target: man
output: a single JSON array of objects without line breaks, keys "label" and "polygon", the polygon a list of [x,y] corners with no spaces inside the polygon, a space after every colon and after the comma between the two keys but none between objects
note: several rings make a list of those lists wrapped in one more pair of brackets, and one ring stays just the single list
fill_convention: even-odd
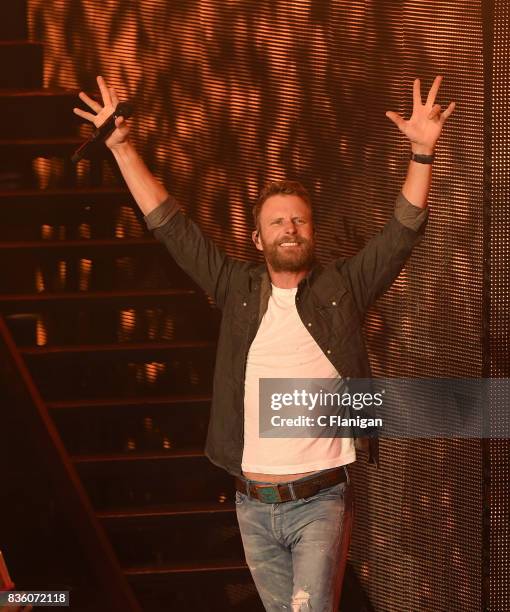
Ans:
[{"label": "man", "polygon": [[[357,255],[322,266],[314,260],[314,233],[310,198],[301,184],[287,180],[268,184],[254,208],[255,229],[252,236],[256,248],[264,253],[265,265],[232,260],[201,234],[199,228],[180,211],[178,204],[148,170],[129,141],[129,128],[122,118],[117,119],[115,132],[106,140],[133,195],[156,237],[163,241],[178,264],[216,301],[223,314],[218,345],[213,398],[206,450],[209,459],[236,476],[236,509],[247,562],[266,610],[312,610],[326,612],[337,610],[349,539],[351,494],[346,466],[357,458],[352,438],[260,438],[258,430],[258,386],[260,378],[369,378],[370,369],[360,327],[366,310],[395,280],[415,245],[421,240],[428,213],[426,208],[434,150],[444,123],[454,109],[454,102],[443,112],[435,101],[442,77],[436,77],[424,105],[421,99],[419,79],[415,80],[413,114],[408,122],[394,112],[385,113],[410,140],[412,152],[407,176],[396,202],[395,213],[382,230]],[[75,109],[75,113],[99,126],[112,112],[118,102],[117,94],[98,76],[104,107],[82,92],[79,97],[97,114]],[[374,444],[369,459],[376,462]]]}]

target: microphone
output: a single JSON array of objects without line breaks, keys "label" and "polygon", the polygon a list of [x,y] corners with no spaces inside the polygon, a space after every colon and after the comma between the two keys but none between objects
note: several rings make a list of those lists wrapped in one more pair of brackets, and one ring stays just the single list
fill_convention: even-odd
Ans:
[{"label": "microphone", "polygon": [[76,163],[82,159],[88,157],[96,152],[99,144],[102,144],[116,128],[115,121],[120,115],[125,119],[129,118],[133,113],[134,107],[129,101],[125,101],[119,103],[112,114],[98,127],[94,130],[92,134],[73,154],[71,158],[72,163]]}]

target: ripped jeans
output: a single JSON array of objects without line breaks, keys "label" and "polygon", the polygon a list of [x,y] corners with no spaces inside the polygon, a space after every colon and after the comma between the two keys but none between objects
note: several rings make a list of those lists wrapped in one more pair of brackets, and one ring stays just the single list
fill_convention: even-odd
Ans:
[{"label": "ripped jeans", "polygon": [[[247,563],[260,596],[267,612],[287,610],[291,612],[337,612],[351,535],[353,512],[352,484],[344,482],[320,491],[312,497],[277,503],[264,503],[236,491],[236,510]],[[305,481],[309,476],[292,482]]]}]

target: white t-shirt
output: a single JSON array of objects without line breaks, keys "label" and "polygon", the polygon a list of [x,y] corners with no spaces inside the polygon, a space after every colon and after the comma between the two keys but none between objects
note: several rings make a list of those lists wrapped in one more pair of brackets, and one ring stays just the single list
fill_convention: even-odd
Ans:
[{"label": "white t-shirt", "polygon": [[356,456],[353,438],[259,438],[259,378],[340,378],[339,373],[325,355],[302,323],[295,305],[296,288],[284,289],[272,286],[272,294],[269,299],[268,306],[248,353],[245,380],[244,409],[244,444],[242,462],[243,471],[273,474],[293,474],[330,468],[355,461]]}]

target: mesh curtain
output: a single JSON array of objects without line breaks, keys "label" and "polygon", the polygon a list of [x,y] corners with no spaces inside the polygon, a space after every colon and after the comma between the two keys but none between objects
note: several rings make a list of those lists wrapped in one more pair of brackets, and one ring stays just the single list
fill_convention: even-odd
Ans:
[{"label": "mesh curtain", "polygon": [[[430,202],[431,214],[427,235],[389,293],[377,303],[367,318],[366,333],[375,375],[423,377],[481,377],[485,352],[480,337],[488,283],[484,270],[484,206],[488,201],[484,186],[484,38],[482,2],[430,0],[344,2],[272,0],[216,2],[212,0],[124,2],[29,0],[30,36],[45,42],[45,84],[95,91],[95,74],[101,74],[136,105],[133,136],[145,160],[205,231],[231,255],[244,259],[258,257],[249,237],[251,202],[266,179],[298,179],[310,189],[316,208],[320,260],[354,253],[389,217],[407,169],[408,143],[384,114],[389,109],[410,116],[413,78],[419,76],[424,97],[437,73],[445,76],[438,103],[458,102],[440,142]],[[356,519],[350,558],[377,611],[480,611],[482,598],[482,501],[483,445],[477,440],[382,441],[380,470],[355,465]],[[494,119],[494,144],[497,150],[498,215],[508,218],[507,186],[508,121]],[[503,57],[508,34],[508,6],[496,1],[500,40],[494,51],[508,79],[508,60]],[[508,274],[501,263],[491,298],[496,301],[505,287],[508,305]],[[493,309],[491,316],[505,319],[506,328],[494,322],[493,335],[508,338],[508,314]],[[508,232],[493,235],[500,262],[508,251]],[[494,88],[495,101],[508,105],[507,83]],[[501,442],[490,449],[494,460],[505,446]],[[493,611],[504,610],[494,599]]]}]

